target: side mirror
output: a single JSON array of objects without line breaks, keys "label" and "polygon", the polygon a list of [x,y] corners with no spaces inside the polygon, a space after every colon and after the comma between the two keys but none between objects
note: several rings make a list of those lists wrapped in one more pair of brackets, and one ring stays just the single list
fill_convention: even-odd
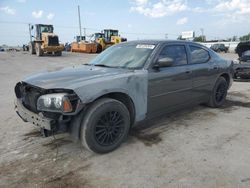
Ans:
[{"label": "side mirror", "polygon": [[32,24],[31,29],[32,31],[34,28]]},{"label": "side mirror", "polygon": [[154,68],[157,68],[168,67],[172,66],[173,62],[173,59],[171,58],[166,57],[168,58],[162,58],[158,59],[157,63],[154,65]]}]

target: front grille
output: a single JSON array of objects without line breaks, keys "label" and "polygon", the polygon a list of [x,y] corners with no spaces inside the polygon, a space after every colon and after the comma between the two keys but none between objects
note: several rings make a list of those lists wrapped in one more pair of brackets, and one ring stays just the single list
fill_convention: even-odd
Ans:
[{"label": "front grille", "polygon": [[57,36],[48,36],[48,45],[51,46],[58,46],[59,45],[59,41]]},{"label": "front grille", "polygon": [[23,103],[25,107],[34,112],[37,112],[37,100],[40,95],[40,93],[35,91],[30,91],[26,93],[25,94],[23,98]]},{"label": "front grille", "polygon": [[37,88],[36,88],[24,83],[18,83],[15,88],[16,97],[21,99],[24,106],[31,111],[37,113],[37,100],[40,95],[41,95],[41,91]]}]

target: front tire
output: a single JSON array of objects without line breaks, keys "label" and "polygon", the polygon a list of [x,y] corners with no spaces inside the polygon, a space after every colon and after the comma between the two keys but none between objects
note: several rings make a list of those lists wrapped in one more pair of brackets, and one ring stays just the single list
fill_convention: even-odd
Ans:
[{"label": "front tire", "polygon": [[103,98],[98,100],[91,105],[87,111],[85,115],[81,124],[81,141],[84,147],[95,153],[107,153],[112,151],[119,147],[126,138],[128,134],[130,125],[130,117],[129,112],[125,105],[119,101],[113,99],[107,98]]},{"label": "front tire", "polygon": [[224,103],[227,95],[228,85],[227,81],[223,77],[219,77],[215,84],[215,85],[211,94],[210,99],[208,105],[208,106],[216,108],[221,107]]},{"label": "front tire", "polygon": [[35,54],[35,51],[34,42],[30,42],[29,45],[29,52],[31,55]]},{"label": "front tire", "polygon": [[39,58],[39,56],[43,56],[43,51],[41,47],[41,45],[42,44],[38,43],[36,45],[36,54]]},{"label": "front tire", "polygon": [[102,48],[101,44],[97,43],[96,46],[96,53],[101,53],[102,52]]}]

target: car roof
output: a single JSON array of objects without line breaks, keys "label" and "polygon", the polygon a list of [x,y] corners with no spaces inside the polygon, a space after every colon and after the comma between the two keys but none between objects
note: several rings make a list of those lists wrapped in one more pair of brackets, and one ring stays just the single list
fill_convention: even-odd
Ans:
[{"label": "car roof", "polygon": [[189,44],[193,44],[203,46],[200,44],[195,42],[180,40],[136,40],[132,41],[124,42],[126,44],[144,44],[155,45],[165,43],[178,43]]}]

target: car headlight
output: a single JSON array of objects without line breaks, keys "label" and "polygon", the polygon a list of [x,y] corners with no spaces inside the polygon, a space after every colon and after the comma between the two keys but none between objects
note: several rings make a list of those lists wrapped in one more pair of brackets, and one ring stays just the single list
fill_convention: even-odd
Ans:
[{"label": "car headlight", "polygon": [[72,105],[68,97],[67,98],[67,93],[56,93],[54,94],[50,94],[42,95],[38,98],[37,103],[37,110],[40,111],[58,112],[72,112]]}]

